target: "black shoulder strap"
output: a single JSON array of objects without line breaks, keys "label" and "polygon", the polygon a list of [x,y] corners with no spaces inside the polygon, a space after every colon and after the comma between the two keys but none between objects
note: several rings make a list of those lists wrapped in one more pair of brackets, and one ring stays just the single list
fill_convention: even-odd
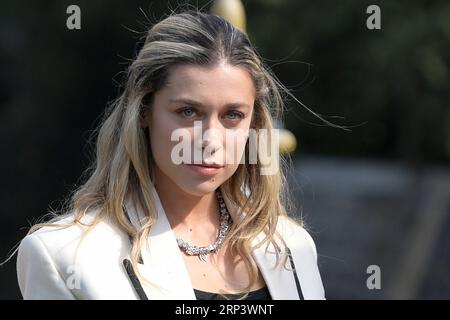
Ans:
[{"label": "black shoulder strap", "polygon": [[300,284],[296,270],[295,266],[290,249],[286,246],[286,249],[288,253],[290,263],[293,273],[295,280],[297,290],[300,300],[304,300]]},{"label": "black shoulder strap", "polygon": [[124,267],[131,282],[138,295],[141,300],[149,300],[141,284],[132,267],[131,261],[128,259],[124,259],[123,262]]}]

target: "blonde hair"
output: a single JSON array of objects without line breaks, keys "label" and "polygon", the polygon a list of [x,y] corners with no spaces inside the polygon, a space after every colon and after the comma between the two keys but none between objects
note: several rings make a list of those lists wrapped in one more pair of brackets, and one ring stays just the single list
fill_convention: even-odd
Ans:
[{"label": "blonde hair", "polygon": [[[284,92],[293,97],[265,65],[246,35],[221,17],[193,10],[176,14],[174,12],[148,30],[142,47],[128,68],[123,94],[107,108],[96,136],[96,153],[91,165],[85,172],[88,176],[88,180],[74,192],[63,208],[65,213],[73,215],[74,219],[67,227],[81,222],[86,213],[92,210],[99,210],[90,228],[106,218],[111,220],[132,239],[131,260],[134,271],[141,280],[146,281],[138,271],[137,264],[141,250],[145,245],[150,230],[156,219],[156,207],[152,194],[150,183],[154,182],[152,158],[147,131],[142,128],[140,121],[145,110],[150,107],[153,93],[164,87],[171,66],[178,64],[187,64],[201,66],[213,66],[221,61],[246,69],[254,82],[256,93],[254,112],[251,127],[257,129],[272,129],[274,119],[281,119],[284,107]],[[239,224],[232,225],[223,245],[229,244],[231,252],[241,256],[250,275],[250,282],[239,294],[244,293],[243,300],[257,281],[258,269],[252,255],[252,240],[263,231],[266,236],[260,245],[271,243],[278,249],[276,227],[280,215],[302,225],[301,219],[290,218],[287,212],[295,207],[289,197],[284,171],[289,168],[289,159],[280,157],[281,170],[272,175],[260,175],[261,164],[240,164],[234,175],[222,185],[224,193],[246,214]],[[124,201],[129,195],[149,220],[138,230],[129,222],[123,208]],[[51,221],[31,226],[30,234],[44,226],[60,226],[57,222],[62,216],[57,214]],[[276,249],[277,264],[285,265],[287,254],[282,260]],[[241,186],[247,186],[249,193],[242,193]],[[246,150],[247,156],[249,147],[247,142]]]}]

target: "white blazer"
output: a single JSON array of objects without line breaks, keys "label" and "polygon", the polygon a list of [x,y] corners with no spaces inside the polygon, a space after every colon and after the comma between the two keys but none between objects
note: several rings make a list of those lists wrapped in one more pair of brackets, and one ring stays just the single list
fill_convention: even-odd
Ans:
[{"label": "white blazer", "polygon": [[[96,225],[80,243],[84,228],[78,224],[67,228],[53,227],[44,227],[23,239],[19,247],[17,262],[17,272],[19,287],[24,299],[109,299],[192,300],[196,299],[191,281],[181,253],[156,190],[153,188],[158,214],[157,222],[151,229],[148,241],[148,250],[143,250],[142,261],[138,266],[139,270],[145,278],[159,286],[157,287],[137,280],[129,265],[131,247],[129,237],[114,224],[105,220]],[[286,261],[286,268],[278,267],[274,269],[276,258],[272,245],[265,251],[266,245],[254,250],[252,254],[266,283],[273,300],[325,299],[324,290],[317,264],[317,255],[314,242],[306,230],[284,218],[280,218],[277,228],[286,242],[291,254]],[[125,206],[132,224],[137,224],[145,218],[141,210],[137,209],[132,202],[127,201]],[[223,193],[223,197],[232,218],[236,219],[241,213],[235,204]],[[84,222],[92,221],[97,211],[86,213]],[[254,246],[264,237],[262,233],[253,241]],[[68,216],[62,222],[73,221],[73,216]]]}]

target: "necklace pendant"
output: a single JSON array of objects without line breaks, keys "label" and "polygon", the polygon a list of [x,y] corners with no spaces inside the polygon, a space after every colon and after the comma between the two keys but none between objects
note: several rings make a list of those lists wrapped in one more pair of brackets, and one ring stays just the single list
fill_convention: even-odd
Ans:
[{"label": "necklace pendant", "polygon": [[202,261],[206,262],[207,260],[207,255],[205,254],[199,254],[199,259]]}]

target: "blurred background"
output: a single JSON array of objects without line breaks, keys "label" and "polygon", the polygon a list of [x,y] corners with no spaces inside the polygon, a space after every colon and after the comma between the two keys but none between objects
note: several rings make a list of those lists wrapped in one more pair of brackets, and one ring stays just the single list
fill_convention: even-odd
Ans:
[{"label": "blurred background", "polygon": [[[289,141],[294,168],[288,178],[298,207],[316,243],[327,299],[450,299],[450,1],[354,1],[242,0],[246,32],[267,64],[300,101],[332,123],[351,127],[348,131],[328,126],[292,99],[288,100],[288,111],[282,126],[296,138]],[[117,96],[122,75],[134,53],[140,32],[184,2],[207,11],[211,10],[212,1],[39,1],[0,1],[0,166],[2,173],[0,192],[0,261],[6,259],[10,251],[26,233],[30,223],[58,205],[80,181],[80,176],[89,163],[87,138],[96,126],[106,105]],[[0,267],[0,299],[20,299],[14,259]],[[81,30],[70,30],[66,27],[67,7],[74,4],[81,8]],[[370,4],[380,7],[381,29],[369,29],[366,23],[371,15],[366,11]],[[368,289],[368,267],[374,265],[380,268],[380,288]]]}]

